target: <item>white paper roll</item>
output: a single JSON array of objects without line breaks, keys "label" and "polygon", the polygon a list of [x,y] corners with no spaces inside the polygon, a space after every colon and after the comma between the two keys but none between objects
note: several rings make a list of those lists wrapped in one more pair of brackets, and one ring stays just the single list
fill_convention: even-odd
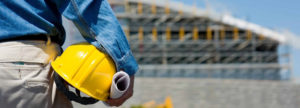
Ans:
[{"label": "white paper roll", "polygon": [[119,71],[121,72],[117,72],[113,77],[113,79],[110,91],[110,98],[115,99],[121,97],[128,89],[130,85],[130,78],[128,74],[123,71]]}]

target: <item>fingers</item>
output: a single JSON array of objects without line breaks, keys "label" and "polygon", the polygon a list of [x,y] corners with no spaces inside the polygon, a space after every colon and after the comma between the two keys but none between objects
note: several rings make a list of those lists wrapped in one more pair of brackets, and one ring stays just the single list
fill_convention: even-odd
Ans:
[{"label": "fingers", "polygon": [[110,99],[105,102],[111,106],[117,106],[117,107],[123,104],[128,98],[122,97],[123,98],[114,99]]},{"label": "fingers", "polygon": [[113,100],[109,100],[105,102],[110,106],[114,106],[118,107],[122,105],[124,103],[122,102],[121,101],[112,99]]},{"label": "fingers", "polygon": [[114,99],[110,99],[105,102],[111,106],[117,106],[117,107],[123,104],[128,98],[123,97],[123,98]]},{"label": "fingers", "polygon": [[131,89],[129,90],[121,97],[117,99],[110,99],[106,101],[107,104],[111,106],[115,106],[118,107],[122,105],[125,101],[131,97],[132,97],[133,93],[133,90]]}]

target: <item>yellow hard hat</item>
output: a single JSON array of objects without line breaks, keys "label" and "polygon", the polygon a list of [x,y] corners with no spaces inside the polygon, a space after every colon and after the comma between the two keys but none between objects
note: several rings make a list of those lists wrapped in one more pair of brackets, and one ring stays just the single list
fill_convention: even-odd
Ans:
[{"label": "yellow hard hat", "polygon": [[57,57],[54,62],[51,63],[52,66],[56,73],[67,82],[74,87],[84,93],[98,100],[102,100],[103,101],[107,100],[108,96],[109,96],[109,92],[112,81],[113,76],[116,72],[116,68],[114,63],[110,57],[110,56],[104,53],[99,50],[94,46],[88,43],[78,43],[80,44],[75,44],[70,46],[63,52],[61,56]]}]

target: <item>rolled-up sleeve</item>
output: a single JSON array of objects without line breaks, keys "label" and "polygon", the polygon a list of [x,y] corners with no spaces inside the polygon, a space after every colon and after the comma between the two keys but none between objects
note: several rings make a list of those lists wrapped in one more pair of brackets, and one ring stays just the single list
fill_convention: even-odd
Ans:
[{"label": "rolled-up sleeve", "polygon": [[72,20],[82,35],[87,41],[95,46],[100,49],[104,49],[111,57],[114,61],[116,65],[118,71],[123,70],[130,75],[132,75],[136,73],[138,69],[138,65],[130,49],[128,42],[124,33],[107,0],[72,0],[68,1],[62,0],[57,0],[56,5],[61,14],[67,18],[67,19]]}]

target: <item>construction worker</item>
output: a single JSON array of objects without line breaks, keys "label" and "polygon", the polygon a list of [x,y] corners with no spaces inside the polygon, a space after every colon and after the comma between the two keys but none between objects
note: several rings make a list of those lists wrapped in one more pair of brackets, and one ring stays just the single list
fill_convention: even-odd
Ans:
[{"label": "construction worker", "polygon": [[125,93],[124,95],[117,99],[108,99],[105,103],[111,106],[121,106],[126,100],[132,96],[133,92],[134,73],[138,70],[138,66],[130,50],[129,45],[123,32],[107,0],[1,0],[0,3],[0,83],[0,102],[1,108],[47,108],[51,107],[68,108],[73,106],[62,92],[56,90],[56,86],[53,80],[53,70],[51,67],[50,63],[57,55],[61,53],[61,46],[64,42],[65,38],[65,32],[62,23],[62,16],[63,16],[72,21],[80,31],[82,36],[91,44],[100,50],[108,54],[114,62],[117,71],[123,71],[129,74],[131,81],[129,89]]}]

